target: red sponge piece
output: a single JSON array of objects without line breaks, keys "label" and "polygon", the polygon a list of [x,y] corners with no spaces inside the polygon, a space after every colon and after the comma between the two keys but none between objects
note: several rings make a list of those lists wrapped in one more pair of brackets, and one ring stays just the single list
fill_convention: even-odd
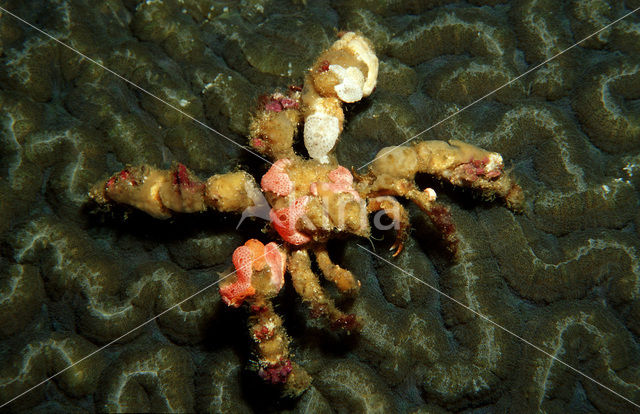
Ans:
[{"label": "red sponge piece", "polygon": [[246,297],[251,296],[255,294],[255,290],[251,284],[251,278],[253,271],[252,267],[253,263],[253,253],[251,248],[246,246],[239,246],[234,252],[232,258],[233,264],[236,270],[237,279],[236,282],[229,284],[220,288],[220,293],[223,300],[228,306],[239,307],[243,302]]},{"label": "red sponge piece", "polygon": [[310,237],[298,231],[295,226],[297,221],[305,214],[307,204],[309,200],[309,196],[304,196],[293,201],[288,207],[277,210],[270,210],[270,217],[272,221],[272,225],[283,239],[288,242],[295,245],[301,245],[311,241]]},{"label": "red sponge piece", "polygon": [[282,159],[275,162],[266,174],[261,178],[261,186],[263,190],[272,192],[280,196],[288,196],[293,189],[293,184],[286,172],[286,167],[290,165],[291,161],[288,159]]},{"label": "red sponge piece", "polygon": [[331,181],[337,184],[341,184],[347,186],[351,186],[353,183],[353,177],[349,170],[342,166],[339,167],[329,172],[328,177]]}]

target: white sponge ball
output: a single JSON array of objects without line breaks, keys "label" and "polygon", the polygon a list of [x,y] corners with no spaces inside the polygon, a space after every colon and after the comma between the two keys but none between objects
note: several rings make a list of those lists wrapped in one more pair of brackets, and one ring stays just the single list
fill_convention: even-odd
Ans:
[{"label": "white sponge ball", "polygon": [[340,100],[347,103],[358,102],[363,96],[363,88],[365,81],[364,75],[362,73],[357,67],[351,67],[345,68],[339,65],[330,65],[328,69],[337,76],[341,83],[335,86],[334,89]]},{"label": "white sponge ball", "polygon": [[304,131],[304,143],[310,157],[324,164],[329,162],[328,154],[334,146],[338,138],[340,132],[339,121],[337,117],[321,112],[316,112],[305,118]]}]

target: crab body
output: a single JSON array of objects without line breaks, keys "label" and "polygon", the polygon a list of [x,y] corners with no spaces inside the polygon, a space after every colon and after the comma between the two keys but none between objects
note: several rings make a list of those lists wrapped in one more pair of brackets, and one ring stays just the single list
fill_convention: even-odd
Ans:
[{"label": "crab body", "polygon": [[261,183],[267,199],[272,208],[271,213],[271,224],[284,241],[293,245],[302,246],[313,241],[324,242],[339,234],[351,234],[367,237],[370,233],[365,202],[353,186],[353,176],[347,169],[341,166],[322,164],[314,160],[287,159],[277,161],[263,177]]}]

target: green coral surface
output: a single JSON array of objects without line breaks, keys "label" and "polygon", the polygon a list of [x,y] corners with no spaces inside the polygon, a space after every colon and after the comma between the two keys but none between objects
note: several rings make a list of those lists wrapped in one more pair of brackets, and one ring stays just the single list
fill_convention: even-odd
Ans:
[{"label": "green coral surface", "polygon": [[[527,195],[525,212],[516,215],[502,205],[421,177],[419,184],[433,186],[451,210],[460,235],[460,259],[448,258],[427,220],[411,205],[413,231],[404,251],[395,259],[386,253],[394,235],[376,233],[375,250],[404,271],[379,260],[358,246],[371,247],[368,240],[335,241],[331,253],[363,282],[360,296],[345,306],[365,320],[361,334],[341,337],[310,317],[289,286],[279,296],[277,307],[293,340],[293,358],[313,376],[312,387],[298,399],[283,399],[251,370],[251,349],[244,312],[223,306],[216,287],[209,288],[123,338],[126,333],[217,280],[230,267],[232,250],[252,236],[266,241],[260,219],[246,221],[236,230],[237,217],[210,212],[159,221],[131,210],[94,211],[87,201],[88,188],[126,165],[146,163],[165,168],[177,160],[204,177],[241,168],[259,176],[268,166],[242,149],[251,115],[259,95],[300,82],[317,54],[332,43],[339,30],[357,30],[372,40],[381,62],[378,87],[371,97],[349,107],[337,154],[342,165],[356,168],[372,159],[381,147],[402,143],[640,5],[637,0],[482,0],[458,1],[290,0],[108,0],[0,0],[0,5],[176,108],[180,112],[10,16],[0,11],[0,404],[112,342],[116,342],[3,408],[11,412],[163,412],[472,413],[621,413],[638,409],[603,385],[640,405],[640,16],[637,12],[425,133],[419,139],[459,139],[500,153]],[[600,386],[415,279],[423,281],[600,382]],[[240,145],[196,123],[184,113],[204,122]]]}]

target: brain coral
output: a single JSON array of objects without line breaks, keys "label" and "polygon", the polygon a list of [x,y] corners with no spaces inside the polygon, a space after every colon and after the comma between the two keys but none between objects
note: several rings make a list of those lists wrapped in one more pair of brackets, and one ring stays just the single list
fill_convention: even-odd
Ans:
[{"label": "brain coral", "polygon": [[[358,240],[335,244],[330,251],[345,268],[358,269],[362,294],[348,306],[367,322],[358,337],[338,337],[303,317],[303,309],[286,288],[278,303],[293,341],[292,351],[314,378],[313,386],[298,400],[282,400],[245,369],[249,357],[242,312],[224,311],[216,289],[206,290],[125,337],[130,330],[210,284],[229,264],[233,248],[258,234],[259,225],[244,222],[236,233],[236,217],[205,214],[159,223],[137,212],[117,211],[113,215],[89,214],[84,203],[89,186],[128,163],[166,166],[179,160],[203,176],[242,168],[260,174],[263,163],[225,139],[3,12],[0,22],[0,404],[118,338],[115,343],[2,408],[12,412],[160,411],[241,412],[597,412],[628,412],[636,408],[603,385],[640,405],[640,134],[639,15],[634,14],[422,135],[421,139],[460,139],[502,154],[531,200],[522,215],[473,201],[473,195],[427,181],[450,206],[460,234],[461,257],[455,262],[432,246],[433,230],[417,213],[404,253],[390,266],[357,246]],[[357,30],[373,41],[380,61],[379,83],[371,97],[354,106],[346,115],[337,155],[343,165],[359,166],[371,160],[380,148],[401,143],[640,5],[637,0],[539,1],[411,1],[195,0],[34,1],[3,0],[0,5],[244,146],[251,113],[260,94],[296,83],[339,30]],[[596,384],[408,276],[407,272],[601,382]]]}]

